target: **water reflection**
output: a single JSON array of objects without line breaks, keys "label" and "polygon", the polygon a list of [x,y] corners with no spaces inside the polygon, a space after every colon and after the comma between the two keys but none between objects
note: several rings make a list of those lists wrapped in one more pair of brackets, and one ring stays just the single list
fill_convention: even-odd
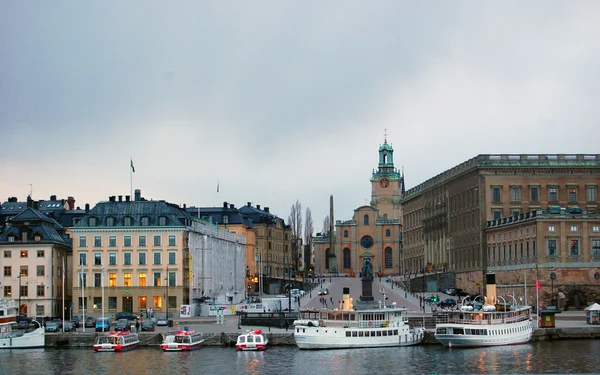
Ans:
[{"label": "water reflection", "polygon": [[597,354],[600,349],[600,340],[579,341],[543,342],[519,346],[449,350],[441,346],[422,346],[402,348],[358,349],[319,351],[303,351],[290,347],[273,347],[264,352],[236,352],[234,348],[216,348],[206,347],[194,352],[164,353],[157,348],[145,348],[123,353],[94,353],[92,349],[41,349],[13,351],[9,350],[0,351],[0,371],[1,375],[68,374],[108,374],[139,375],[180,373],[185,374],[230,374],[241,373],[253,375],[287,374],[318,375],[340,374],[349,375],[399,374],[404,373],[415,374],[438,373],[448,374],[531,373],[597,373]]}]

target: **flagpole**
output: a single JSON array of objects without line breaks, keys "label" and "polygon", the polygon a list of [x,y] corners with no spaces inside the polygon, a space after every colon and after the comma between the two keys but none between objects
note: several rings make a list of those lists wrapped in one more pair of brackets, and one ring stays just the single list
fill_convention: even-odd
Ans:
[{"label": "flagpole", "polygon": [[82,318],[83,330],[82,330],[85,334],[85,304],[84,285],[84,278],[83,267],[83,263],[80,259],[81,264],[80,281],[82,293]]},{"label": "flagpole", "polygon": [[63,255],[63,259],[62,278],[62,330],[64,334],[65,314],[65,259]]},{"label": "flagpole", "polygon": [[130,197],[132,201],[133,199],[133,194],[132,181],[133,167],[132,169],[133,163],[132,164],[132,159],[130,156]]}]

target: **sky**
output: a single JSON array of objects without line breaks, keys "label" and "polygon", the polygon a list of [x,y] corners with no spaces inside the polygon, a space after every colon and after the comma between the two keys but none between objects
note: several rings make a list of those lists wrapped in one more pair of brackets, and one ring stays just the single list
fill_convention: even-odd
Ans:
[{"label": "sky", "polygon": [[[408,189],[480,153],[598,153],[600,105],[600,1],[316,1],[76,1],[0,1],[0,202],[13,195],[23,202],[31,191],[34,199],[74,197],[81,208],[139,188],[145,198],[203,207],[220,206],[225,201],[239,206],[251,201],[287,220],[295,200],[311,210],[316,233],[329,211],[329,195],[334,194],[335,220],[351,220],[354,209],[370,201],[372,172],[378,162],[378,150],[386,132],[398,170],[403,167]],[[131,174],[130,157],[136,167]]]}]

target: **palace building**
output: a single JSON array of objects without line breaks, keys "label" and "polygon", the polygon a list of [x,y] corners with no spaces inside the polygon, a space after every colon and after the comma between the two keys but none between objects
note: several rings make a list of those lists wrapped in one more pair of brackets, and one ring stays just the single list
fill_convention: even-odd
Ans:
[{"label": "palace building", "polygon": [[359,274],[364,259],[370,259],[374,267],[374,272],[379,275],[389,275],[398,273],[400,268],[400,242],[402,234],[402,212],[401,201],[404,190],[404,178],[400,171],[395,168],[393,157],[394,150],[385,137],[383,144],[379,148],[379,161],[377,170],[373,170],[370,180],[371,186],[371,199],[370,204],[356,208],[352,219],[343,221],[337,219],[335,223],[333,252],[330,248],[330,233],[319,233],[314,239],[314,273],[319,274],[331,272],[340,272],[353,276]]}]

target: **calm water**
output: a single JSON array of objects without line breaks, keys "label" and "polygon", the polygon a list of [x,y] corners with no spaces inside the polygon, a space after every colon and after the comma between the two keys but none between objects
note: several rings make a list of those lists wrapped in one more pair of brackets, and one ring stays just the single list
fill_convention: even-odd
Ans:
[{"label": "calm water", "polygon": [[448,374],[537,373],[599,373],[598,356],[600,349],[600,340],[545,342],[517,346],[479,349],[446,349],[439,345],[401,348],[312,351],[301,351],[292,347],[269,348],[265,353],[236,352],[234,348],[216,348],[206,347],[192,353],[163,353],[157,348],[143,348],[120,354],[110,353],[94,353],[92,349],[42,349],[11,351],[0,351],[0,375],[67,374],[100,374],[104,375],[123,374],[141,375],[152,374],[254,374],[259,375],[300,374],[304,375],[341,374],[347,375],[370,374]]}]

